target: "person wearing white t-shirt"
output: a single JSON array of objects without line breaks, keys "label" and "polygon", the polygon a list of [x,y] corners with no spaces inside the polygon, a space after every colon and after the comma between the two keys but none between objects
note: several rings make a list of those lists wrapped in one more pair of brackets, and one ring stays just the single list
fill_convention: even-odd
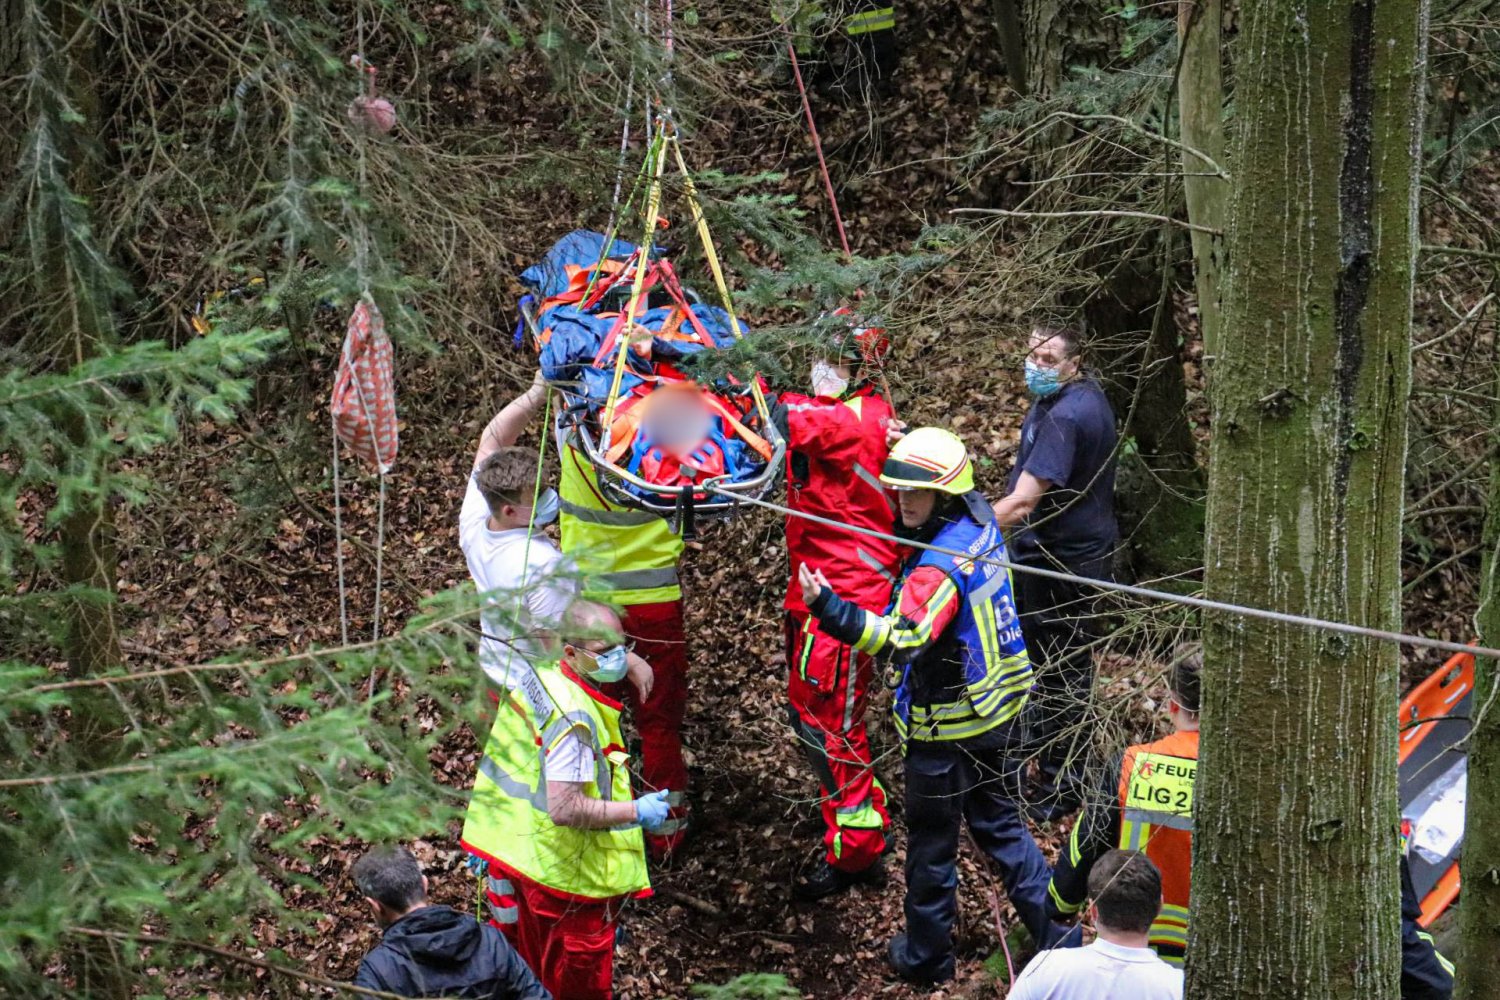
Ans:
[{"label": "person wearing white t-shirt", "polygon": [[1057,948],[1039,953],[1017,978],[1007,1000],[1182,1000],[1184,985],[1183,972],[1160,959],[1148,944],[1148,933],[1159,912],[1162,900],[1160,871],[1146,855],[1138,851],[1112,850],[1095,862],[1087,881],[1092,903],[1089,911],[1099,937],[1084,948]]},{"label": "person wearing white t-shirt", "polygon": [[[508,404],[492,418],[480,435],[459,518],[459,540],[477,591],[488,596],[480,617],[479,665],[496,688],[507,689],[518,683],[518,672],[529,670],[540,658],[555,656],[554,634],[577,589],[559,550],[541,528],[556,519],[559,503],[555,488],[540,489],[541,464],[536,449],[515,446],[521,432],[545,400],[546,387],[539,374],[528,391]],[[645,701],[654,683],[650,666],[632,652],[627,676]]]}]

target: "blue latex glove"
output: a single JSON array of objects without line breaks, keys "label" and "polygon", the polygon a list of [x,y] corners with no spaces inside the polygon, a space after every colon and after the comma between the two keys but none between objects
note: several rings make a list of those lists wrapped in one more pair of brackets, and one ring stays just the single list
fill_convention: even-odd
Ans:
[{"label": "blue latex glove", "polygon": [[667,821],[670,811],[668,800],[669,791],[664,789],[637,798],[634,803],[637,822],[648,832],[656,831]]},{"label": "blue latex glove", "polygon": [[469,854],[465,861],[465,867],[473,874],[477,877],[483,877],[487,872],[488,868],[488,864],[486,860],[475,855]]}]

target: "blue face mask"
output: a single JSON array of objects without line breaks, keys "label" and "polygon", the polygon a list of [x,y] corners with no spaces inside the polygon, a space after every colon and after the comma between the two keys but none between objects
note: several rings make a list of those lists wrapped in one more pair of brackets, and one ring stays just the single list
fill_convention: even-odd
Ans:
[{"label": "blue face mask", "polygon": [[557,491],[549,487],[539,496],[533,509],[531,524],[535,527],[542,527],[550,524],[557,520],[560,507],[560,499]]},{"label": "blue face mask", "polygon": [[1027,358],[1025,362],[1025,383],[1028,391],[1037,396],[1044,398],[1056,393],[1061,387],[1058,370],[1042,366]]},{"label": "blue face mask", "polygon": [[618,645],[602,653],[596,654],[580,649],[586,660],[592,660],[594,666],[583,673],[592,680],[604,684],[618,682],[628,673],[628,653],[624,645]]}]

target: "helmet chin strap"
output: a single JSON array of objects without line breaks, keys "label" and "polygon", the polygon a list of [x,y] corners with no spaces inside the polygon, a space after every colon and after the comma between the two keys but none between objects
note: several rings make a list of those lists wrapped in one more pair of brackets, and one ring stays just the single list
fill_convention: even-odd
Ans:
[{"label": "helmet chin strap", "polygon": [[969,513],[980,525],[987,525],[995,519],[993,508],[980,491],[972,490],[964,494],[961,498]]}]

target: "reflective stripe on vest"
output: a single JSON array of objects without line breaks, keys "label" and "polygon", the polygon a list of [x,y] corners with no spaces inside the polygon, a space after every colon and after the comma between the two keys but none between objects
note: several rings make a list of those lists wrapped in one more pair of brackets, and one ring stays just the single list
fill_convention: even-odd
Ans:
[{"label": "reflective stripe on vest", "polygon": [[585,830],[555,825],[547,811],[545,755],[573,734],[584,743],[594,762],[594,779],[583,783],[582,794],[597,799],[628,801],[631,793],[617,706],[598,699],[554,665],[540,665],[526,684],[518,685],[500,705],[484,748],[465,820],[462,843],[473,852],[492,859],[504,870],[512,871],[561,894],[587,899],[608,899],[637,892],[648,887],[642,830],[636,825],[606,830]]},{"label": "reflective stripe on vest", "polygon": [[[902,685],[894,704],[896,727],[902,740],[948,741],[972,738],[1015,719],[1023,709],[1033,684],[1033,671],[1020,630],[1019,619],[1011,593],[1008,572],[978,559],[925,551],[906,565],[903,580],[918,566],[933,566],[942,570],[962,597],[958,613],[947,628],[956,639],[966,687],[963,700],[925,706],[911,705]],[[973,556],[987,555],[1006,559],[1004,543],[993,521],[982,526],[966,514],[942,528],[933,540],[933,545]],[[920,654],[912,669],[921,669]]]},{"label": "reflective stripe on vest", "polygon": [[614,510],[595,509],[577,505],[566,500],[559,500],[560,511],[578,519],[593,524],[620,526],[637,526],[648,525],[661,518],[651,512],[624,509]]},{"label": "reflective stripe on vest", "polygon": [[1187,943],[1190,893],[1192,816],[1199,736],[1196,732],[1179,732],[1152,743],[1129,748],[1125,756],[1119,777],[1118,802],[1121,817],[1119,847],[1143,851],[1161,871],[1163,900],[1162,910],[1149,931],[1149,943],[1163,960],[1181,967]]},{"label": "reflective stripe on vest", "polygon": [[678,581],[677,568],[673,568],[620,571],[597,574],[593,579],[608,585],[610,589],[608,596],[624,591],[638,591],[653,588],[677,587]]},{"label": "reflective stripe on vest", "polygon": [[893,29],[895,24],[894,7],[887,7],[873,10],[864,11],[851,15],[846,22],[846,33],[851,36]]},{"label": "reflective stripe on vest", "polygon": [[681,596],[676,567],[684,545],[664,517],[611,502],[601,488],[596,470],[575,444],[562,447],[559,521],[562,547],[588,579],[584,595],[627,606],[679,600]]}]

